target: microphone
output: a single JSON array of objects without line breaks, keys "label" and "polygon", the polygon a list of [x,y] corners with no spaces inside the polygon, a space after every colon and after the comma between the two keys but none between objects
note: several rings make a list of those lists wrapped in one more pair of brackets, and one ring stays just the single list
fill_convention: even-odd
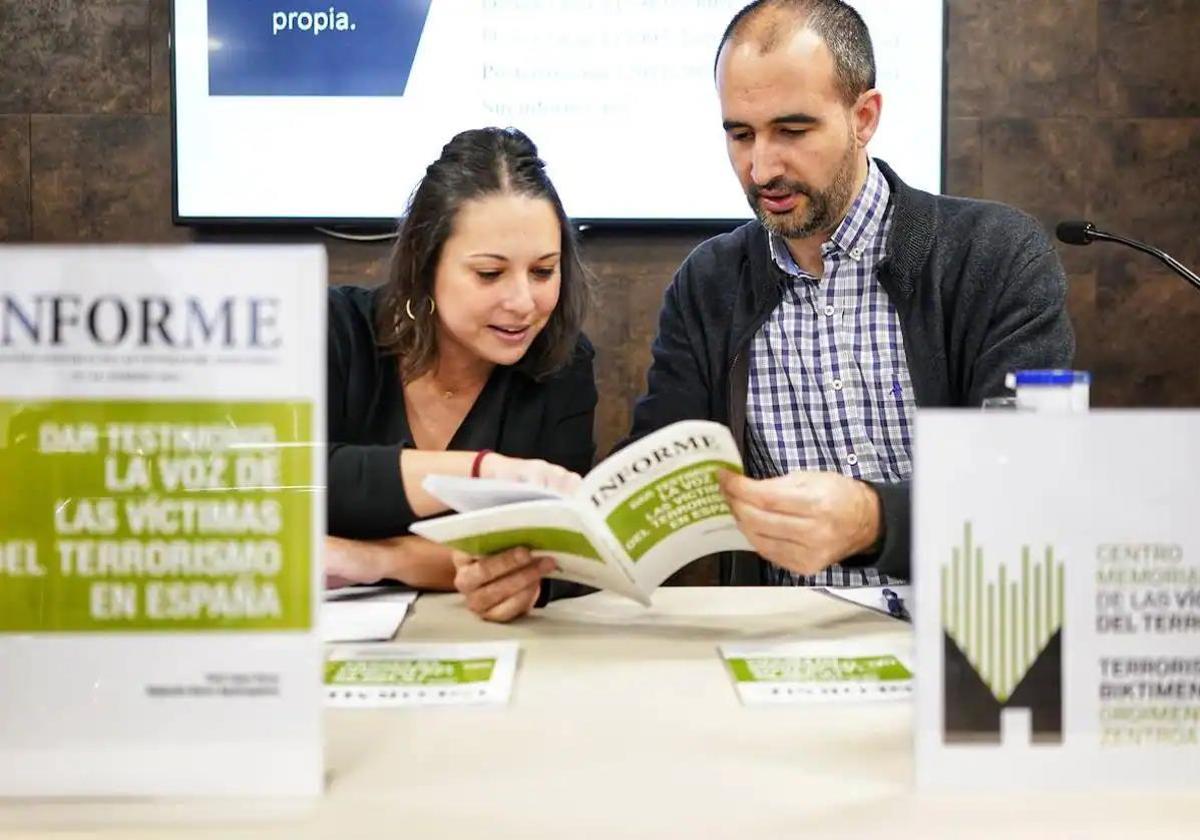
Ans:
[{"label": "microphone", "polygon": [[1179,274],[1196,288],[1200,290],[1200,277],[1175,259],[1161,250],[1143,243],[1114,234],[1099,230],[1089,221],[1078,220],[1062,221],[1056,227],[1057,238],[1065,244],[1085,246],[1095,241],[1109,241],[1118,243],[1155,257]]}]

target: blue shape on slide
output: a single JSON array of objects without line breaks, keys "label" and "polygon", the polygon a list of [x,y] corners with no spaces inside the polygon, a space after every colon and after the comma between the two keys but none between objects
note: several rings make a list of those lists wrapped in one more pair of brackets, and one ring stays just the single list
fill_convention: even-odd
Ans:
[{"label": "blue shape on slide", "polygon": [[309,2],[294,0],[208,0],[209,70],[209,95],[214,96],[403,96],[432,0],[329,0]]}]

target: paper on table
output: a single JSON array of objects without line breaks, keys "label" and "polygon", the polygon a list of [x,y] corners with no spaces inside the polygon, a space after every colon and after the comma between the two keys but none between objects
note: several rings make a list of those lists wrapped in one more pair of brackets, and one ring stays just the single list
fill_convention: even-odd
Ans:
[{"label": "paper on table", "polygon": [[745,705],[910,699],[913,691],[911,642],[879,640],[864,642],[834,640],[772,643],[725,643],[718,646],[740,699]]},{"label": "paper on table", "polygon": [[369,587],[350,587],[327,591],[320,613],[320,625],[322,640],[328,642],[388,641],[393,638],[406,616],[409,605],[416,599],[418,593],[381,586]]},{"label": "paper on table", "polygon": [[334,648],[328,653],[324,677],[327,705],[342,707],[393,707],[466,704],[503,704],[508,701],[514,680],[519,646],[515,641],[462,644],[413,643],[381,646]]},{"label": "paper on table", "polygon": [[333,602],[388,601],[409,604],[416,600],[419,593],[411,590],[398,588],[393,585],[370,585],[368,586],[349,586],[325,590],[324,597],[324,602]]},{"label": "paper on table", "polygon": [[909,613],[913,615],[912,585],[890,585],[886,587],[823,587],[819,589],[831,596],[842,599],[890,616],[885,599],[881,593],[884,588],[890,589],[898,595]]}]

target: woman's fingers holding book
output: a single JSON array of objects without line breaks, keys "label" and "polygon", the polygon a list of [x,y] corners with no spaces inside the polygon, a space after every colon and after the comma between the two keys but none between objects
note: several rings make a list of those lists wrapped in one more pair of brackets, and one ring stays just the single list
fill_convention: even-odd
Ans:
[{"label": "woman's fingers holding book", "polygon": [[490,452],[481,462],[479,471],[480,477],[520,482],[546,488],[565,495],[575,491],[581,480],[580,476],[560,466],[542,460],[513,458]]},{"label": "woman's fingers holding book", "polygon": [[496,622],[507,622],[525,615],[534,607],[540,594],[540,577],[539,582],[520,590],[479,615],[486,620]]},{"label": "woman's fingers holding book", "polygon": [[537,601],[542,577],[554,570],[554,561],[549,558],[532,556],[527,548],[515,548],[498,554],[466,560],[455,557],[456,570],[455,587],[465,595],[468,608],[485,619],[497,621],[506,621],[528,612]]},{"label": "woman's fingers holding book", "polygon": [[527,548],[517,547],[494,555],[478,557],[463,555],[455,558],[456,572],[455,585],[458,590],[465,593],[473,592],[497,579],[530,565],[533,561],[532,555]]},{"label": "woman's fingers holding book", "polygon": [[497,621],[507,621],[526,613],[533,607],[537,600],[543,575],[541,563],[536,562],[495,580],[467,595],[467,606],[478,615],[488,620]]}]

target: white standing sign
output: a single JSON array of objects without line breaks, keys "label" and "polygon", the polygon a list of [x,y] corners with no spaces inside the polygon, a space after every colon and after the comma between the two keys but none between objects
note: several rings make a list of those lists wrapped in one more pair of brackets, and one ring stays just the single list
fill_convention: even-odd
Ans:
[{"label": "white standing sign", "polygon": [[0,796],[305,795],[321,791],[320,643],[315,629],[320,587],[319,541],[324,530],[324,251],[317,247],[8,247],[0,255]]},{"label": "white standing sign", "polygon": [[1200,412],[1117,411],[1057,416],[922,410],[917,420],[914,491],[914,564],[918,671],[917,776],[920,787],[931,789],[1195,787],[1200,781],[1200,518],[1196,470],[1200,460]]}]

